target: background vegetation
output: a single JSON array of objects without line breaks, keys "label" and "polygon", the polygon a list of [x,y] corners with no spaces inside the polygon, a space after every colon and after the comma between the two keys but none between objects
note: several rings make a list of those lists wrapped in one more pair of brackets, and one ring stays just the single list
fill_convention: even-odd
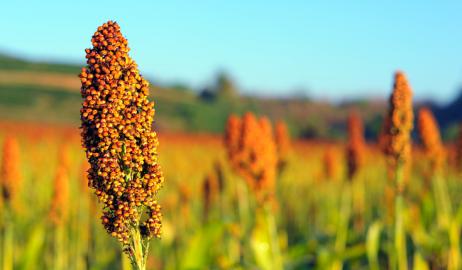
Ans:
[{"label": "background vegetation", "polygon": [[[296,137],[315,138],[345,138],[345,122],[349,111],[353,108],[360,108],[361,117],[365,120],[366,137],[370,139],[377,135],[387,104],[387,100],[347,100],[334,105],[326,101],[310,100],[309,97],[297,95],[292,97],[281,98],[241,96],[235,82],[226,74],[220,73],[213,84],[201,89],[193,89],[183,85],[158,85],[154,78],[151,94],[157,103],[156,107],[158,112],[155,124],[159,130],[190,132],[209,132],[217,134],[223,131],[226,118],[232,112],[239,113],[250,111],[269,116],[273,120],[285,120],[292,135]],[[4,55],[0,55],[0,114],[2,119],[35,121],[79,125],[78,112],[80,108],[80,84],[76,75],[81,70],[79,66],[55,63],[39,63],[22,60]],[[446,137],[454,136],[453,126],[462,116],[456,109],[462,101],[456,100],[444,107],[432,106],[442,125]]]}]

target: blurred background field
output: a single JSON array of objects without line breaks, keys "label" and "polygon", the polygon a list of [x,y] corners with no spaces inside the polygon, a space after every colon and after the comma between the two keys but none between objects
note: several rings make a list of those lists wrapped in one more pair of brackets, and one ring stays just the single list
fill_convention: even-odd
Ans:
[{"label": "blurred background field", "polygon": [[[242,94],[235,81],[227,73],[218,73],[209,85],[199,89],[193,89],[181,84],[161,84],[154,82],[152,88],[152,96],[156,103],[157,116],[155,126],[160,131],[220,134],[224,129],[224,124],[230,113],[240,114],[249,111],[268,116],[273,120],[284,119],[292,136],[300,138],[315,139],[340,139],[345,138],[347,114],[353,109],[358,109],[365,124],[365,136],[369,139],[377,138],[387,106],[386,98],[351,98],[345,97],[345,101],[331,102],[327,100],[311,99],[307,96],[300,95],[281,97],[265,97]],[[76,65],[29,61],[6,55],[0,55],[0,109],[2,120],[36,122],[76,126],[79,122],[76,112],[80,110],[81,100],[79,91],[80,83],[77,75],[81,67]],[[449,140],[456,138],[458,123],[462,117],[459,109],[462,104],[462,95],[446,103],[436,103],[429,100],[417,100],[416,108],[424,105],[431,108],[438,120],[444,138]]]},{"label": "blurred background field", "polygon": [[[390,204],[385,200],[386,173],[385,162],[374,145],[370,144],[367,151],[367,162],[353,184],[353,202],[346,249],[339,254],[335,247],[341,216],[342,186],[345,182],[346,166],[343,143],[315,141],[294,141],[285,167],[277,181],[277,203],[274,214],[277,219],[278,240],[286,269],[328,269],[336,259],[343,261],[345,269],[371,269],[371,258],[376,257],[382,269],[387,269],[390,236],[387,230]],[[14,222],[14,243],[15,269],[51,269],[57,253],[64,257],[68,269],[122,269],[124,262],[117,241],[105,233],[99,219],[99,207],[86,184],[84,156],[79,143],[79,133],[72,127],[2,122],[0,126],[7,133],[16,135],[20,146],[21,192],[16,201]],[[257,248],[253,245],[266,242],[253,232],[250,239],[242,239],[246,228],[239,210],[243,181],[229,167],[220,136],[176,133],[160,134],[160,159],[167,181],[160,198],[164,215],[162,240],[152,240],[148,269],[256,269],[262,266],[258,256],[271,262],[264,247]],[[425,156],[415,149],[412,176],[410,180],[406,212],[406,223],[410,264],[423,264],[429,267],[416,269],[445,269],[452,243],[442,225],[437,222],[439,202],[434,200],[425,183]],[[54,184],[60,164],[69,167],[65,175],[69,191],[63,206],[67,214],[63,225],[66,235],[64,242],[56,252],[54,231],[50,216]],[[462,216],[459,197],[461,193],[460,171],[452,167],[445,172],[448,188],[446,200],[450,201],[454,215],[453,223],[460,224]],[[223,184],[209,199],[204,192],[204,183],[210,177]],[[245,218],[254,220],[253,213],[246,213]],[[330,161],[326,161],[326,151],[330,152]]]},{"label": "blurred background field", "polygon": [[[132,50],[130,54],[139,65],[140,73],[150,81],[150,100],[155,101],[156,112],[153,127],[159,134],[159,157],[166,183],[158,194],[163,216],[163,238],[151,241],[147,269],[395,269],[391,264],[397,260],[393,245],[394,203],[390,196],[390,173],[378,142],[389,105],[393,72],[401,68],[406,72],[415,97],[411,169],[407,173],[407,188],[402,212],[406,242],[405,253],[409,269],[461,269],[462,178],[462,61],[459,17],[462,6],[457,2],[431,4],[414,1],[404,4],[339,4],[334,6],[294,1],[287,5],[274,3],[258,4],[231,3],[161,4],[144,2],[142,6],[108,6],[102,2],[82,2],[71,7],[51,0],[22,9],[10,0],[0,17],[0,30],[4,35],[0,44],[0,134],[2,182],[7,168],[12,161],[18,185],[16,194],[2,194],[2,198],[11,198],[11,206],[1,199],[0,226],[0,269],[130,269],[130,262],[123,256],[118,241],[106,233],[101,223],[101,209],[84,175],[88,167],[80,140],[81,84],[78,75],[84,65],[84,51],[98,25],[108,19],[118,20]],[[276,178],[275,196],[270,207],[263,209],[243,178],[232,166],[224,142],[226,123],[231,114],[241,116],[248,112],[287,125],[290,144]],[[442,173],[436,176],[431,171],[431,157],[425,151],[418,133],[417,112],[425,106],[434,114],[444,145],[445,158]],[[348,118],[354,111],[364,124],[365,152],[364,161],[354,179],[348,176]],[[11,140],[17,142],[18,156],[9,152]],[[59,220],[55,220],[55,210],[64,213]]]}]

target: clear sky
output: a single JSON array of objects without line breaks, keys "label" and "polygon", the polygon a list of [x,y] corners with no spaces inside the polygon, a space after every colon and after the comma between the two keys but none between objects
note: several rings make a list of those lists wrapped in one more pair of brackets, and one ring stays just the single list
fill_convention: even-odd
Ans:
[{"label": "clear sky", "polygon": [[84,58],[84,49],[90,46],[90,39],[97,26],[110,19],[119,22],[132,50],[131,55],[137,61],[142,72],[150,78],[163,82],[181,82],[196,87],[201,87],[210,82],[219,70],[226,70],[236,79],[240,87],[247,93],[275,95],[291,94],[304,88],[312,97],[340,99],[362,96],[377,97],[387,96],[390,90],[393,70],[400,69],[406,71],[417,98],[434,98],[440,101],[447,101],[454,97],[462,85],[462,1],[354,1],[298,1],[103,1],[19,1],[2,1],[0,8],[0,51],[8,52],[34,59],[67,61],[82,63]]}]

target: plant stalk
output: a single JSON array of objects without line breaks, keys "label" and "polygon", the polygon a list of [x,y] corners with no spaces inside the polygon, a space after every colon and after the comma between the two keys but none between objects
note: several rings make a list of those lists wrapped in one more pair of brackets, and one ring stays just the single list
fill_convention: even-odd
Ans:
[{"label": "plant stalk", "polygon": [[404,178],[404,164],[400,163],[397,167],[396,172],[396,178],[395,185],[396,183],[395,206],[395,229],[394,242],[397,266],[398,270],[408,270],[407,253],[404,223],[404,200],[403,196]]},{"label": "plant stalk", "polygon": [[4,214],[6,218],[3,224],[3,238],[2,261],[3,259],[2,265],[2,269],[7,270],[13,270],[14,262],[14,256],[13,252],[14,248],[14,241],[13,228],[11,218],[12,218],[11,213],[7,207],[5,212]]},{"label": "plant stalk", "polygon": [[131,230],[131,240],[129,254],[130,259],[134,270],[146,270],[146,264],[148,252],[148,245],[146,242],[144,245],[143,240],[140,231],[138,227],[139,226],[133,226]]},{"label": "plant stalk", "polygon": [[339,257],[343,257],[345,250],[347,242],[349,225],[352,204],[351,199],[351,186],[349,181],[343,184],[340,209],[340,216],[338,224],[337,231],[335,246],[335,250],[337,259],[333,263],[331,269],[334,270],[341,270],[343,267],[343,260]]},{"label": "plant stalk", "polygon": [[265,205],[264,210],[265,211],[266,223],[268,227],[268,234],[270,238],[271,244],[271,249],[273,256],[274,261],[273,269],[280,269],[280,270],[284,269],[282,257],[280,248],[279,239],[277,231],[277,228],[274,216],[270,209],[270,205]]}]

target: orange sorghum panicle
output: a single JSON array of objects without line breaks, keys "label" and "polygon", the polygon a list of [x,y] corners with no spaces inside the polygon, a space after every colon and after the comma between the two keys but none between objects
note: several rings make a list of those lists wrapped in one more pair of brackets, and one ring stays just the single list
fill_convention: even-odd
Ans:
[{"label": "orange sorghum panicle", "polygon": [[347,162],[348,176],[350,180],[357,174],[363,164],[364,160],[365,143],[363,126],[362,121],[360,117],[357,112],[351,112],[348,118],[348,141],[346,153],[347,155]]},{"label": "orange sorghum panicle", "polygon": [[210,210],[212,206],[220,194],[219,181],[215,175],[214,173],[211,173],[207,174],[202,183],[202,190],[204,213],[204,220],[207,220],[209,215]]},{"label": "orange sorghum panicle", "polygon": [[274,192],[276,173],[277,160],[276,147],[274,140],[271,124],[267,118],[258,119],[251,113],[246,113],[241,119],[231,116],[228,122],[225,138],[227,142],[226,145],[230,161],[234,168],[246,181],[251,190],[253,190],[259,200],[264,200],[272,196]]},{"label": "orange sorghum panicle", "polygon": [[445,160],[445,150],[441,140],[439,128],[437,122],[432,113],[429,109],[424,107],[419,110],[418,119],[418,130],[419,134],[425,153],[428,157],[431,162],[431,167],[433,171],[441,170],[444,164]]},{"label": "orange sorghum panicle", "polygon": [[53,194],[50,210],[50,218],[54,225],[58,226],[65,223],[68,215],[69,186],[68,179],[67,170],[64,165],[59,165],[54,179]]},{"label": "orange sorghum panicle", "polygon": [[390,121],[388,115],[386,115],[383,120],[382,123],[381,128],[378,134],[377,141],[377,145],[378,147],[382,152],[386,154],[388,151],[388,146],[390,138],[389,130],[390,128]]},{"label": "orange sorghum panicle", "polygon": [[259,122],[261,133],[259,138],[261,150],[258,151],[257,155],[262,159],[261,164],[261,168],[262,172],[259,181],[259,189],[264,193],[265,191],[268,195],[272,196],[274,192],[275,187],[277,163],[278,163],[276,146],[273,134],[271,123],[268,118],[262,117]]},{"label": "orange sorghum panicle", "polygon": [[241,126],[241,119],[235,115],[231,115],[228,119],[225,129],[224,141],[227,152],[228,158],[232,166],[233,166],[236,170],[238,166],[237,161],[237,154],[239,150],[239,145]]},{"label": "orange sorghum panicle", "polygon": [[286,124],[282,121],[278,121],[275,126],[275,141],[277,149],[278,163],[278,169],[281,170],[284,168],[287,163],[287,160],[290,149],[290,137],[287,128]]},{"label": "orange sorghum panicle", "polygon": [[[387,157],[387,160],[391,171],[395,171],[398,165],[403,164],[405,171],[407,166],[409,166],[411,157],[411,132],[413,128],[413,121],[414,119],[412,103],[412,91],[403,72],[396,72],[394,82],[393,91],[389,101],[389,110],[384,123],[382,139],[381,145]],[[403,183],[399,183],[397,188],[400,192],[404,189]]]},{"label": "orange sorghum panicle", "polygon": [[340,168],[339,167],[339,162],[338,157],[333,146],[326,146],[324,153],[323,160],[323,167],[324,177],[329,180],[333,180],[337,179],[339,172]]},{"label": "orange sorghum panicle", "polygon": [[5,138],[3,146],[3,155],[1,173],[1,179],[2,197],[5,202],[9,204],[15,201],[15,197],[18,196],[21,182],[20,159],[20,151],[18,141],[13,137],[9,136]]},{"label": "orange sorghum panicle", "polygon": [[462,169],[462,124],[459,124],[459,129],[457,138],[455,144],[455,152],[456,162],[456,166],[459,170]]},{"label": "orange sorghum panicle", "polygon": [[238,143],[238,149],[236,157],[238,167],[238,171],[244,178],[247,182],[250,188],[254,190],[256,189],[256,182],[255,178],[260,167],[258,156],[258,141],[260,140],[259,135],[259,127],[258,122],[255,116],[251,113],[246,113],[242,118],[240,131]]},{"label": "orange sorghum panicle", "polygon": [[224,175],[223,171],[222,166],[219,160],[215,160],[213,168],[214,172],[214,176],[216,177],[217,183],[218,191],[220,194],[224,191],[225,187],[225,182]]},{"label": "orange sorghum panicle", "polygon": [[[95,193],[104,205],[102,221],[107,231],[126,246],[129,244],[129,232],[132,227],[138,227],[143,237],[148,239],[154,236],[160,237],[161,219],[160,207],[157,202],[156,195],[164,180],[158,162],[157,150],[158,144],[157,134],[151,130],[155,111],[153,102],[148,102],[149,84],[139,73],[136,63],[128,55],[129,50],[127,41],[121,34],[119,24],[109,21],[98,28],[92,39],[93,49],[86,49],[87,66],[83,68],[80,76],[82,85],[81,92],[83,99],[81,114],[82,141],[90,164],[89,175],[89,186],[95,189]],[[141,220],[144,211],[148,215],[145,219]]]}]

